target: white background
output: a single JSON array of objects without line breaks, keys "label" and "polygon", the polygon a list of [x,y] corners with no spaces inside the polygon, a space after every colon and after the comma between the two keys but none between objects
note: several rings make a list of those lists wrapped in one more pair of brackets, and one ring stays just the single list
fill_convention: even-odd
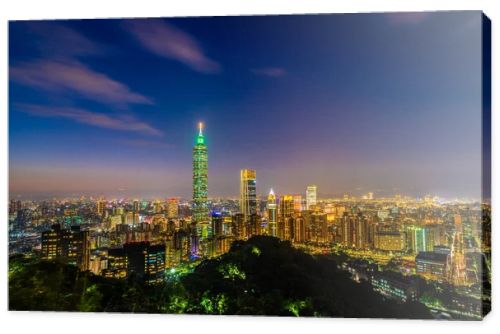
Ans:
[{"label": "white background", "polygon": [[496,275],[499,264],[496,246],[500,232],[495,226],[498,219],[498,179],[493,176],[493,243],[494,247],[493,264],[493,310],[483,322],[464,322],[346,319],[304,319],[263,317],[142,315],[122,314],[98,314],[39,312],[7,312],[7,219],[8,185],[8,104],[7,96],[8,50],[7,20],[18,19],[85,18],[175,16],[200,16],[223,15],[357,12],[444,10],[482,10],[492,19],[493,54],[493,171],[498,164],[500,146],[496,145],[498,140],[499,122],[496,112],[495,96],[499,96],[499,69],[494,62],[498,54],[500,38],[497,22],[500,22],[500,1],[440,0],[401,1],[355,0],[334,1],[318,0],[301,1],[291,0],[209,0],[153,1],[149,0],[129,1],[85,0],[76,1],[68,0],[2,0],[0,6],[0,103],[1,107],[0,120],[0,216],[5,218],[0,220],[2,259],[0,263],[0,332],[5,333],[111,333],[115,334],[130,333],[190,333],[200,331],[204,333],[302,333],[308,334],[331,333],[365,333],[369,334],[395,332],[404,333],[479,333],[498,332],[500,328],[500,311],[494,309],[498,300],[499,283]]}]

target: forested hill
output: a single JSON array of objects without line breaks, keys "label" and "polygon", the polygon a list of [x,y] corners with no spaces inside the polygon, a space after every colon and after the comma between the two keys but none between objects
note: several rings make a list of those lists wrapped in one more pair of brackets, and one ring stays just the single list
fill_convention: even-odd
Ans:
[{"label": "forested hill", "polygon": [[170,313],[227,314],[295,316],[409,318],[432,318],[427,309],[420,303],[399,304],[384,298],[372,290],[368,283],[355,283],[345,272],[338,270],[334,261],[325,257],[316,258],[292,247],[289,243],[272,237],[257,236],[245,241],[234,242],[230,251],[220,257],[202,262],[190,273],[156,286],[147,286],[137,277],[121,280],[106,279],[87,272],[79,272],[76,267],[56,262],[50,262],[18,256],[9,258],[9,310],[32,310],[114,312]]}]

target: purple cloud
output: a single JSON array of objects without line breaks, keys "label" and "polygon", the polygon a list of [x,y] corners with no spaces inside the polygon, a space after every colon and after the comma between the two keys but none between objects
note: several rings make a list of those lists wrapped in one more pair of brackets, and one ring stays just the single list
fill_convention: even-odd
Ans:
[{"label": "purple cloud", "polygon": [[395,24],[416,24],[421,22],[431,15],[431,13],[429,12],[398,12],[394,13],[386,13],[386,16],[389,22]]},{"label": "purple cloud", "polygon": [[134,117],[129,115],[123,116],[117,116],[113,117],[104,113],[94,112],[78,108],[70,107],[50,107],[28,104],[17,104],[16,108],[23,112],[40,117],[46,117],[63,118],[71,120],[75,122],[108,129],[134,132],[154,136],[163,136],[163,132],[144,122],[138,120]]},{"label": "purple cloud", "polygon": [[130,20],[125,23],[125,27],[142,45],[145,48],[156,55],[179,61],[196,71],[207,73],[216,73],[222,68],[218,63],[206,56],[196,40],[190,35],[159,19],[148,19],[146,20]]},{"label": "purple cloud", "polygon": [[280,77],[286,75],[286,70],[282,68],[276,67],[269,67],[265,68],[261,68],[251,69],[250,71],[255,74],[258,75],[272,77]]},{"label": "purple cloud", "polygon": [[116,141],[119,143],[135,147],[146,148],[170,148],[174,147],[174,145],[162,141],[158,141],[143,139],[120,139]]},{"label": "purple cloud", "polygon": [[88,99],[118,105],[126,105],[131,103],[140,104],[153,104],[152,100],[140,94],[133,92],[125,85],[112,79],[106,75],[95,71],[78,62],[64,62],[48,60],[40,60],[40,61],[20,63],[10,67],[10,78],[14,81],[29,86],[53,92],[71,92],[76,93]]},{"label": "purple cloud", "polygon": [[71,59],[78,56],[101,55],[108,51],[110,47],[96,43],[80,33],[62,24],[48,21],[36,21],[32,22],[23,22],[23,25],[33,38],[26,41],[28,43],[35,43],[37,47],[42,54],[51,58],[55,58]]}]

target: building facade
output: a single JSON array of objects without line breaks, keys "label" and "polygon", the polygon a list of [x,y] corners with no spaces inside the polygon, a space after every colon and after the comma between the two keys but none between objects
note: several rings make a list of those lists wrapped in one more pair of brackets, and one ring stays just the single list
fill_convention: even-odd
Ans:
[{"label": "building facade", "polygon": [[199,131],[193,151],[193,221],[200,223],[208,223],[209,219],[208,196],[208,158],[207,147],[205,143],[205,138],[203,134],[203,124],[199,123]]},{"label": "building facade", "polygon": [[245,221],[248,221],[251,215],[257,214],[257,204],[256,181],[256,170],[244,169],[240,171],[240,210],[243,214],[245,218]]}]

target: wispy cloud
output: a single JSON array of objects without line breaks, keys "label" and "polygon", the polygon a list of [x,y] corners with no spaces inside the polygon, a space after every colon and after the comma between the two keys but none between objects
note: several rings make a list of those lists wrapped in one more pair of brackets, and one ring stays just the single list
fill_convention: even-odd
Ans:
[{"label": "wispy cloud", "polygon": [[18,63],[10,68],[10,79],[16,82],[33,87],[53,92],[59,92],[63,93],[68,92],[76,93],[88,99],[108,103],[115,105],[126,105],[131,103],[140,104],[153,104],[152,100],[145,96],[134,92],[124,84],[112,79],[106,75],[95,71],[84,65],[75,61],[71,62],[47,60],[37,60],[39,61]]},{"label": "wispy cloud", "polygon": [[280,77],[286,75],[286,70],[282,68],[278,67],[267,67],[263,68],[257,68],[249,70],[253,73],[253,74],[262,76],[275,77]]},{"label": "wispy cloud", "polygon": [[26,21],[28,22],[16,23],[20,28],[25,30],[31,37],[25,42],[36,46],[38,50],[43,56],[60,59],[72,59],[79,56],[102,55],[106,53],[111,48],[91,40],[84,35],[73,29],[61,23],[46,21]]},{"label": "wispy cloud", "polygon": [[119,142],[117,143],[124,144],[130,146],[142,148],[171,148],[175,146],[167,142],[144,139],[120,139],[116,141]]},{"label": "wispy cloud", "polygon": [[428,18],[432,13],[428,12],[398,12],[394,13],[387,13],[385,14],[389,22],[393,24],[416,24],[421,22]]},{"label": "wispy cloud", "polygon": [[217,73],[221,68],[220,64],[206,56],[203,50],[195,38],[160,19],[152,19],[140,20],[136,19],[127,21],[124,25],[127,30],[149,51],[159,56],[179,61],[196,71],[206,73]]},{"label": "wispy cloud", "polygon": [[112,116],[104,113],[89,111],[84,109],[71,107],[51,107],[28,104],[15,104],[16,109],[29,114],[40,117],[51,117],[68,119],[78,123],[85,124],[97,127],[115,130],[128,131],[154,136],[163,136],[163,132],[146,123],[136,119],[135,117],[128,115]]}]

